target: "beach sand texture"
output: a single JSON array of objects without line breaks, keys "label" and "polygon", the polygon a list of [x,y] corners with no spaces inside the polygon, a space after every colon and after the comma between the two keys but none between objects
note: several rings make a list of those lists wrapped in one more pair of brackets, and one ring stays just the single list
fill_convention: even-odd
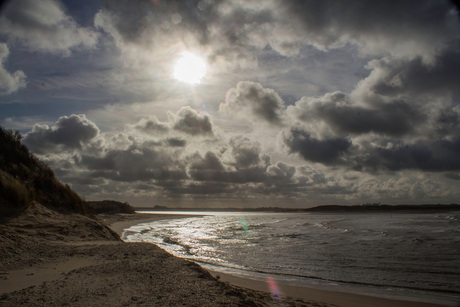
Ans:
[{"label": "beach sand texture", "polygon": [[[133,214],[100,215],[100,222],[78,215],[63,215],[36,205],[33,211],[0,225],[0,306],[277,306],[281,304],[285,306],[434,306],[429,304],[405,302],[312,289],[280,286],[286,296],[280,301],[273,301],[266,283],[217,274],[213,275],[196,264],[173,256],[156,246],[148,243],[123,243],[111,230],[119,234],[130,225],[166,218],[178,218],[178,215],[155,215]],[[111,229],[106,228],[104,223],[111,224]]]}]

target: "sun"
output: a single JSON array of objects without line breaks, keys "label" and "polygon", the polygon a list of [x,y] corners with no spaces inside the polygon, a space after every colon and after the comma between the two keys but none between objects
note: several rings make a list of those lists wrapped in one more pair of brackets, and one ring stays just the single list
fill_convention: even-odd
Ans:
[{"label": "sun", "polygon": [[173,75],[175,79],[190,84],[199,84],[206,73],[206,63],[204,59],[192,53],[188,52],[184,52],[179,59],[175,63]]}]

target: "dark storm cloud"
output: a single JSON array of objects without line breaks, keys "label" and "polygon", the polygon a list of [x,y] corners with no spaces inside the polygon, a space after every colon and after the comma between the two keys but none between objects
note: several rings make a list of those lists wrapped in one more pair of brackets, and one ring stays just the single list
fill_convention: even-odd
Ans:
[{"label": "dark storm cloud", "polygon": [[189,165],[189,169],[194,170],[201,170],[220,171],[224,171],[224,167],[222,163],[215,153],[211,152],[207,152],[203,158],[202,159],[200,155],[195,155],[192,159],[192,160]]},{"label": "dark storm cloud", "polygon": [[227,181],[227,178],[224,167],[220,159],[212,152],[207,152],[203,158],[197,154],[192,157],[190,162],[188,166],[188,173],[190,177],[196,180],[201,181]]},{"label": "dark storm cloud", "polygon": [[19,41],[34,50],[70,55],[70,48],[79,47],[91,48],[96,44],[98,37],[97,33],[87,28],[79,27],[73,18],[65,13],[65,8],[59,1],[49,0],[17,0],[8,2],[3,8],[0,17],[0,33],[7,36],[12,41]]},{"label": "dark storm cloud", "polygon": [[99,175],[113,180],[120,181],[129,182],[147,180],[177,180],[186,178],[182,163],[176,160],[173,153],[169,151],[156,148],[152,148],[145,146],[133,145],[125,150],[114,150],[108,151],[104,156],[93,156],[82,154],[81,165],[91,170],[102,171]]},{"label": "dark storm cloud", "polygon": [[187,143],[187,141],[183,139],[179,138],[167,138],[165,142],[168,146],[175,147],[185,147]]},{"label": "dark storm cloud", "polygon": [[[163,181],[158,183],[158,186],[162,187],[168,194],[169,197],[176,198],[180,198],[186,196],[190,196],[200,198],[205,198],[209,195],[218,195],[226,197],[227,195],[231,195],[237,191],[234,186],[223,182],[201,182],[197,181],[184,183],[186,182],[168,181]],[[201,203],[198,205],[202,205]]]},{"label": "dark storm cloud", "polygon": [[187,172],[192,179],[200,181],[219,182],[225,182],[229,184],[244,184],[257,182],[258,183],[266,181],[270,177],[265,170],[270,163],[270,157],[262,153],[259,143],[252,141],[248,138],[240,135],[230,139],[228,143],[230,150],[207,151],[204,157],[197,153],[189,157],[189,161],[187,168]]},{"label": "dark storm cloud", "polygon": [[261,162],[260,155],[261,151],[260,144],[251,141],[247,138],[243,136],[238,136],[233,138],[228,142],[231,147],[231,153],[235,160],[236,161],[235,166],[238,168],[246,168],[252,165],[257,165]]},{"label": "dark storm cloud", "polygon": [[235,88],[230,89],[227,93],[225,103],[220,104],[220,110],[225,112],[234,113],[243,117],[254,117],[265,121],[271,124],[280,125],[282,124],[282,112],[284,108],[284,102],[278,94],[273,89],[265,88],[259,83],[247,81],[240,81]]},{"label": "dark storm cloud", "polygon": [[213,135],[212,124],[210,120],[209,116],[197,112],[189,107],[183,107],[176,115],[175,121],[173,129],[189,134],[194,135]]},{"label": "dark storm cloud", "polygon": [[406,144],[402,142],[400,144],[396,144],[391,148],[374,147],[368,150],[364,150],[350,157],[356,164],[355,168],[359,170],[370,170],[374,171],[380,169],[385,169],[393,171],[397,171],[407,169],[415,169],[432,172],[460,170],[460,138],[457,138],[451,141],[446,140],[420,141],[410,144]]},{"label": "dark storm cloud", "polygon": [[235,167],[233,163],[227,165],[213,152],[207,152],[203,158],[198,154],[193,155],[189,164],[187,172],[192,179],[200,181],[219,182],[225,182],[229,184],[245,184],[249,183],[262,182],[266,180],[266,174],[265,167],[261,166]]},{"label": "dark storm cloud", "polygon": [[83,145],[88,143],[96,137],[99,133],[99,128],[94,123],[87,119],[85,115],[76,115],[74,114],[68,117],[64,116],[59,118],[55,125],[51,127],[44,125],[35,125],[30,132],[25,135],[24,143],[34,151],[39,152],[44,152],[48,151],[55,146],[63,146],[69,149],[81,149]]},{"label": "dark storm cloud", "polygon": [[290,113],[300,120],[307,122],[320,122],[322,121],[332,128],[337,135],[352,134],[362,134],[372,132],[385,135],[400,136],[408,133],[418,124],[424,119],[424,116],[417,110],[407,103],[400,101],[373,103],[372,108],[354,105],[346,94],[339,92],[329,93],[320,98],[304,97],[296,103],[296,107],[289,107]]},{"label": "dark storm cloud", "polygon": [[445,138],[448,137],[454,137],[460,135],[460,106],[452,108],[449,107],[439,110],[439,115],[435,119],[433,126],[433,130],[432,133],[437,137]]},{"label": "dark storm cloud", "polygon": [[429,95],[431,96],[448,94],[456,96],[460,95],[460,87],[458,86],[460,79],[460,45],[456,44],[451,50],[444,51],[437,56],[432,64],[428,65],[424,64],[420,58],[409,61],[385,59],[375,60],[371,61],[367,67],[374,69],[368,79],[364,81],[367,88],[374,93],[387,96],[404,95],[416,95],[414,96]]},{"label": "dark storm cloud", "polygon": [[289,153],[295,153],[300,155],[304,159],[308,161],[317,162],[325,164],[337,164],[339,161],[351,146],[351,142],[344,138],[335,138],[320,140],[311,137],[310,133],[300,126],[294,126],[286,130],[284,130],[282,134],[282,140],[287,147]]},{"label": "dark storm cloud", "polygon": [[24,88],[26,85],[26,76],[24,72],[20,70],[18,70],[13,73],[8,72],[4,66],[9,54],[9,49],[7,45],[3,43],[0,43],[0,95],[7,95],[17,91],[21,88]]}]

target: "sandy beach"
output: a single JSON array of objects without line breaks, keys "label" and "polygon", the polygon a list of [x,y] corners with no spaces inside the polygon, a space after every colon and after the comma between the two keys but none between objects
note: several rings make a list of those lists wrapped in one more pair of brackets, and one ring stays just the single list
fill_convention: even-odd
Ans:
[{"label": "sandy beach", "polygon": [[[193,306],[275,306],[281,304],[285,306],[435,306],[428,304],[407,302],[336,292],[280,285],[283,296],[281,301],[274,301],[270,294],[266,283],[218,273],[210,273],[194,263],[173,256],[156,246],[148,243],[126,243],[114,236],[112,230],[119,235],[129,226],[166,218],[180,218],[180,215],[157,215],[133,214],[100,215],[100,223],[78,215],[65,216],[41,209],[36,212],[10,221],[0,227],[1,258],[0,275],[0,306]],[[95,229],[92,234],[77,226],[86,223],[85,229]],[[110,225],[110,229],[103,227],[104,223]]]}]

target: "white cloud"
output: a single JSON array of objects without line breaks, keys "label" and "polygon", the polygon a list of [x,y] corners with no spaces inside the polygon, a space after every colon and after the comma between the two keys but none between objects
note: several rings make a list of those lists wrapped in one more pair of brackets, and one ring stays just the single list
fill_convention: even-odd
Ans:
[{"label": "white cloud", "polygon": [[58,0],[17,0],[13,1],[9,1],[5,6],[0,17],[0,33],[7,36],[11,41],[19,41],[33,50],[68,55],[71,53],[71,49],[77,47],[89,48],[94,47],[98,39],[98,34],[94,31],[88,28],[79,27],[73,18],[65,13],[63,5]]},{"label": "white cloud", "polygon": [[7,95],[17,91],[22,88],[26,87],[26,76],[24,72],[20,70],[18,70],[13,73],[8,72],[5,68],[4,65],[9,54],[9,49],[7,45],[3,43],[0,43],[0,95]]}]

